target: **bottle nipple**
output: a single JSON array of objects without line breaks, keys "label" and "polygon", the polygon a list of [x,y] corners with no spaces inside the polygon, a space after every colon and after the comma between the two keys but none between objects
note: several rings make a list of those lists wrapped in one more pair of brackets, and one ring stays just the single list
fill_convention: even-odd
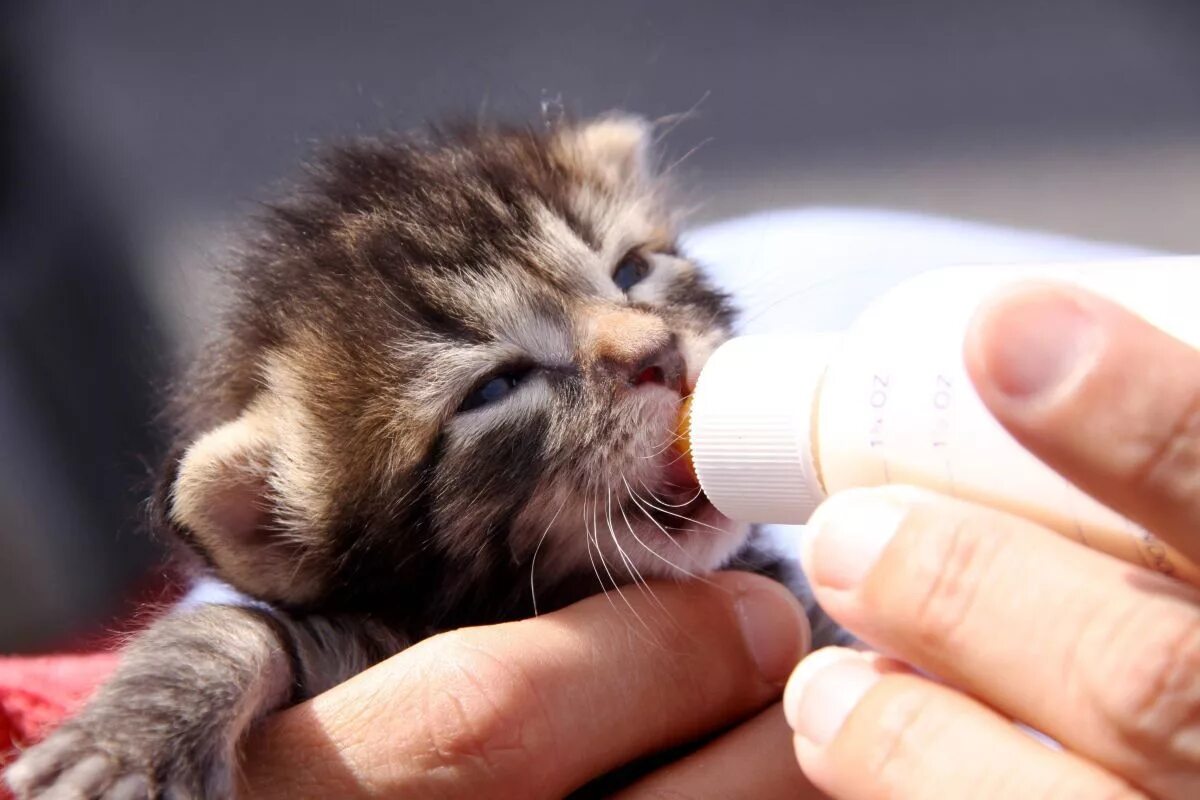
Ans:
[{"label": "bottle nipple", "polygon": [[832,353],[843,338],[838,334],[810,334],[804,335],[734,337],[720,346],[708,358],[691,393],[680,406],[676,430],[680,469],[691,475],[710,503],[728,518],[744,522],[803,523],[824,497],[816,462],[813,434],[820,385]]},{"label": "bottle nipple", "polygon": [[678,452],[681,465],[686,467],[686,471],[693,483],[699,487],[700,483],[693,460],[691,444],[691,415],[693,395],[689,394],[683,400],[680,406],[675,432],[676,436],[675,448]]}]

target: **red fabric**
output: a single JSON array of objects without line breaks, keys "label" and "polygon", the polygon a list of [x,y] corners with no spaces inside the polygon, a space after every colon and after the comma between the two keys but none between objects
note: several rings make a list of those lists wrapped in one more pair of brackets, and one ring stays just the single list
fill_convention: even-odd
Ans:
[{"label": "red fabric", "polygon": [[[15,748],[37,740],[59,722],[79,708],[97,686],[111,674],[117,663],[116,653],[33,657],[0,657],[0,767],[15,755]],[[9,797],[4,789],[0,787],[0,799]]]}]

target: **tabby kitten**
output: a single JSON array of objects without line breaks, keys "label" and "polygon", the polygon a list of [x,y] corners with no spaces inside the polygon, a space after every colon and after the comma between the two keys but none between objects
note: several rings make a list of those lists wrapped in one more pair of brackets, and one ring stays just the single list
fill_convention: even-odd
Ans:
[{"label": "tabby kitten", "polygon": [[677,248],[675,212],[653,167],[646,123],[615,116],[543,129],[471,128],[411,139],[363,142],[331,152],[305,186],[269,213],[234,271],[235,299],[214,344],[178,395],[178,439],[152,508],[157,523],[181,540],[207,570],[251,599],[239,605],[205,605],[168,614],[130,642],[116,675],[80,714],[18,760],[6,775],[18,797],[211,797],[230,796],[237,743],[251,724],[270,712],[316,694],[425,637],[451,628],[523,617],[642,576],[681,577],[729,565],[748,544],[749,530],[714,511],[682,468],[672,435],[678,407],[711,351],[731,334],[731,304]]}]

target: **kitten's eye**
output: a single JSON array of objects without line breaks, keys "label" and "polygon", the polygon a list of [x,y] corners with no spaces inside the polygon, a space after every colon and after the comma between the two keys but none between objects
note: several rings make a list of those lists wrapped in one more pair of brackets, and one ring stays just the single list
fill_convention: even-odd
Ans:
[{"label": "kitten's eye", "polygon": [[478,385],[463,401],[459,408],[459,412],[467,412],[486,405],[500,401],[510,394],[529,373],[528,369],[510,371],[495,375]]},{"label": "kitten's eye", "polygon": [[624,292],[626,292],[646,277],[650,271],[650,267],[645,258],[639,252],[631,251],[621,259],[613,273],[612,278],[616,286]]}]

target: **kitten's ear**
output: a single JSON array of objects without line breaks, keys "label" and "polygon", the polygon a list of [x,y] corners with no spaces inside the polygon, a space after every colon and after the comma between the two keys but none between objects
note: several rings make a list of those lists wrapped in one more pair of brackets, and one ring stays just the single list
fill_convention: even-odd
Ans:
[{"label": "kitten's ear", "polygon": [[600,171],[602,175],[614,183],[635,182],[650,178],[652,171],[652,125],[638,116],[614,114],[601,117],[570,130],[568,146],[586,167]]},{"label": "kitten's ear", "polygon": [[188,539],[216,565],[222,575],[239,589],[263,598],[300,602],[315,589],[316,576],[304,573],[303,566],[312,549],[303,533],[288,528],[283,510],[289,501],[280,492],[282,449],[276,420],[264,409],[253,409],[201,436],[183,452],[170,491],[166,509],[171,520],[185,531]]}]

